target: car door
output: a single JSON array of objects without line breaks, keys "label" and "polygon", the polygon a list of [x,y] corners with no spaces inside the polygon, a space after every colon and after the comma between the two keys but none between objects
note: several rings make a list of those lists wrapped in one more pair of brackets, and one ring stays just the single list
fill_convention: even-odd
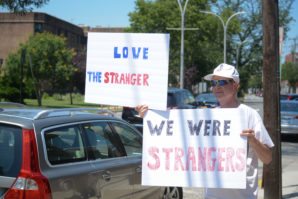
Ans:
[{"label": "car door", "polygon": [[163,191],[160,187],[146,186],[142,186],[141,184],[142,168],[142,135],[138,132],[129,126],[123,123],[119,122],[113,122],[111,124],[114,130],[121,141],[126,153],[127,158],[126,159],[127,162],[133,170],[134,172],[134,177],[132,182],[133,186],[133,198],[136,199],[140,198],[144,199],[148,198],[153,198],[157,199],[162,197]]},{"label": "car door", "polygon": [[73,124],[69,125],[59,125],[43,129],[41,135],[42,133],[45,156],[39,155],[41,171],[49,181],[52,197],[53,199],[64,198],[72,199],[81,198],[92,198],[96,197],[96,190],[92,187],[93,183],[93,180],[90,175],[93,171],[88,160],[87,152],[86,152],[80,124]]},{"label": "car door", "polygon": [[90,174],[94,180],[93,185],[94,189],[98,191],[96,195],[100,198],[122,198],[120,199],[132,198],[133,186],[134,171],[130,163],[126,158],[125,153],[121,144],[117,137],[115,137],[109,125],[106,121],[98,121],[100,122],[95,122],[84,124],[82,126],[86,139],[88,155],[90,157],[93,170]]}]

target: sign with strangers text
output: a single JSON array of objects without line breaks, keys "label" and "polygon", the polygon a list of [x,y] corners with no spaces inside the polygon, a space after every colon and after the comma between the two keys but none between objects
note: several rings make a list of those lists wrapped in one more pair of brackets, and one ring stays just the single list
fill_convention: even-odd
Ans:
[{"label": "sign with strangers text", "polygon": [[168,71],[169,53],[169,34],[163,34],[127,33],[102,33],[88,32],[87,53],[86,81],[85,90],[85,102],[93,103],[134,107],[141,104],[147,104],[150,108],[160,110],[166,110],[167,104]]},{"label": "sign with strangers text", "polygon": [[247,138],[239,136],[242,130],[247,128],[247,116],[237,109],[224,109],[193,109],[161,111],[155,111],[149,110],[144,117],[143,128],[143,148],[142,171],[142,185],[163,186],[223,188],[233,188],[246,189],[246,170]]}]

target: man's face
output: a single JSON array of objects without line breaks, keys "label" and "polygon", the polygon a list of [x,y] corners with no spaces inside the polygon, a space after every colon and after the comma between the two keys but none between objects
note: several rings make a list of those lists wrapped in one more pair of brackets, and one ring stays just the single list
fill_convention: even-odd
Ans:
[{"label": "man's face", "polygon": [[230,100],[234,100],[237,92],[238,87],[238,83],[235,82],[231,79],[223,77],[217,76],[213,76],[212,80],[226,80],[226,83],[228,84],[220,86],[218,82],[217,82],[215,86],[212,86],[212,90],[215,96],[219,101],[221,103],[223,103]]}]

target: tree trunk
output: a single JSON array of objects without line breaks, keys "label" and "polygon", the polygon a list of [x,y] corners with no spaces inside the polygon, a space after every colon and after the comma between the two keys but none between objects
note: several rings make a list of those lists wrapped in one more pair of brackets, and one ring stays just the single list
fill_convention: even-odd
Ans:
[{"label": "tree trunk", "polygon": [[41,107],[42,105],[42,93],[40,89],[38,89],[38,94],[37,92],[38,96],[37,94],[38,106]]},{"label": "tree trunk", "polygon": [[280,96],[279,63],[279,36],[278,13],[278,0],[262,0],[263,38],[263,73],[264,103],[264,123],[275,145],[272,152],[272,162],[268,165],[264,165],[263,173],[264,175],[264,199],[281,199],[282,197],[281,182],[282,184],[281,173],[281,154],[280,131]]},{"label": "tree trunk", "polygon": [[72,105],[73,104],[72,93],[71,91],[70,93],[70,104]]}]

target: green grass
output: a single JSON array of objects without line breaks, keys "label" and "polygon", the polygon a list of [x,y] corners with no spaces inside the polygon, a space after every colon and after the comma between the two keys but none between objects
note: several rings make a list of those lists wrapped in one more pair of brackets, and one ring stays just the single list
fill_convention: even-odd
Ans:
[{"label": "green grass", "polygon": [[[47,99],[43,99],[42,102],[42,107],[47,108],[82,108],[86,107],[91,108],[99,108],[102,106],[98,104],[96,104],[85,103],[81,100],[73,100],[73,104],[71,106],[70,101],[71,100],[58,100],[51,98]],[[25,99],[24,101],[27,106],[32,107],[38,107],[38,103],[36,99]]]},{"label": "green grass", "polygon": [[[42,101],[42,106],[40,107],[47,108],[101,108],[108,109],[112,111],[115,111],[114,107],[105,105],[96,104],[86,103],[81,99],[73,99],[73,104],[71,105],[69,99],[66,99],[58,100],[51,97],[52,98],[44,99]],[[25,99],[24,101],[26,105],[26,106],[33,107],[39,107],[36,99]],[[118,107],[117,106],[116,111],[121,111],[122,109],[122,107]]]}]

